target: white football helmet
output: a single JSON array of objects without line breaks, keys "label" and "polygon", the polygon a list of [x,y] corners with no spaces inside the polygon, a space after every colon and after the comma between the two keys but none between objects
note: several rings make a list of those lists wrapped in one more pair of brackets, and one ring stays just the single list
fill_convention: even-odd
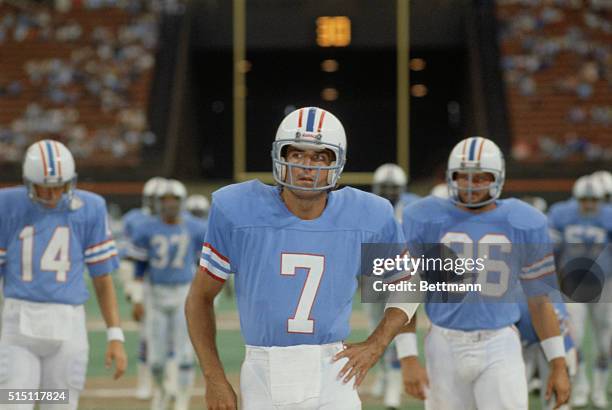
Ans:
[{"label": "white football helmet", "polygon": [[27,188],[29,197],[33,200],[47,205],[49,202],[37,196],[34,185],[46,187],[56,187],[65,186],[65,200],[67,203],[71,201],[76,183],[77,175],[75,171],[75,164],[73,156],[66,146],[60,142],[46,139],[36,142],[29,147],[26,152],[23,164],[23,177],[24,183]]},{"label": "white football helmet", "polygon": [[[345,131],[340,121],[334,115],[327,111],[316,107],[305,107],[296,110],[285,117],[278,128],[272,147],[273,175],[274,179],[279,185],[288,187],[292,189],[311,191],[321,191],[333,189],[337,184],[346,162],[346,153],[347,145]],[[328,149],[334,153],[335,157],[330,166],[313,166],[301,165],[287,162],[284,156],[285,152],[284,148],[290,145],[300,149],[308,149],[321,150]],[[313,188],[303,187],[293,184],[292,173],[287,171],[293,167],[307,169],[315,169],[317,172]],[[318,187],[320,173],[325,170],[329,170],[326,185]]]},{"label": "white football helmet", "polygon": [[608,201],[612,201],[612,173],[605,170],[601,170],[594,173],[593,175],[599,182],[604,191],[605,196],[607,196]]},{"label": "white football helmet", "polygon": [[[476,208],[481,207],[495,201],[501,194],[505,178],[505,164],[502,152],[494,142],[486,138],[475,136],[460,141],[453,149],[449,157],[446,175],[449,195],[451,201],[456,204],[472,208]],[[459,196],[459,187],[454,177],[457,172],[472,174],[484,172],[491,173],[495,180],[485,188],[473,188],[471,176],[467,189],[461,189],[467,191],[469,197],[473,191],[485,189],[489,189],[489,198],[483,201],[475,203],[466,203],[462,202]]]},{"label": "white football helmet", "polygon": [[585,199],[590,199],[603,200],[605,194],[603,189],[598,179],[591,175],[586,175],[577,179],[573,186],[572,193],[573,197],[578,200]]},{"label": "white football helmet", "polygon": [[162,177],[152,177],[144,184],[142,194],[142,208],[146,211],[153,212],[154,204],[154,199],[156,195],[156,192],[160,184],[164,182],[166,179]]},{"label": "white football helmet", "polygon": [[[179,181],[174,179],[167,179],[158,183],[155,194],[157,213],[163,217],[174,217],[178,216],[184,207],[185,200],[187,196],[187,191],[185,185]],[[162,199],[169,196],[174,197],[178,199],[176,206],[169,206],[165,204]]]},{"label": "white football helmet", "polygon": [[200,218],[206,218],[208,214],[210,206],[209,201],[206,196],[198,194],[194,194],[189,196],[186,201],[185,204],[186,209],[193,215]]},{"label": "white football helmet", "polygon": [[407,184],[407,176],[403,169],[399,166],[393,163],[387,163],[378,167],[374,172],[373,181],[372,192],[389,200],[394,204],[399,200],[401,194],[405,192]]},{"label": "white football helmet", "polygon": [[448,189],[448,185],[445,183],[439,183],[432,188],[430,192],[430,195],[440,198],[444,199],[448,199],[449,198]]}]

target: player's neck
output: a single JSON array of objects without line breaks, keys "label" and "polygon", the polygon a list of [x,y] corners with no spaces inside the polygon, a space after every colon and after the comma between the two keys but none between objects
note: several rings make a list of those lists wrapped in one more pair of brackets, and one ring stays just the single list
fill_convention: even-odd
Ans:
[{"label": "player's neck", "polygon": [[299,197],[294,193],[287,189],[283,189],[281,192],[281,197],[289,211],[301,219],[306,220],[312,220],[318,218],[323,212],[327,203],[327,193],[323,193],[312,197],[313,198],[305,198]]},{"label": "player's neck", "polygon": [[496,208],[497,206],[496,202],[494,201],[490,203],[481,207],[475,208],[468,207],[463,205],[457,205],[461,210],[476,214],[478,214],[490,211]]}]

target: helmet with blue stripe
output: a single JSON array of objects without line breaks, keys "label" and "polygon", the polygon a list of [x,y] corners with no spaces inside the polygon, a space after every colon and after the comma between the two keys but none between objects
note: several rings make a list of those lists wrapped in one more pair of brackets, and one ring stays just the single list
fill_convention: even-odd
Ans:
[{"label": "helmet with blue stripe", "polygon": [[[501,194],[505,178],[505,164],[502,152],[494,142],[486,138],[475,136],[460,141],[453,149],[449,157],[446,176],[450,199],[453,203],[470,208],[479,208],[495,201]],[[463,202],[459,194],[461,190],[466,192],[468,200],[476,191],[488,190],[489,195],[484,200],[475,202],[471,201]],[[476,186],[473,182],[473,175],[479,173],[490,173],[493,177],[493,181],[485,186]],[[467,187],[460,187],[456,179],[457,173],[465,173],[469,175]]]},{"label": "helmet with blue stripe", "polygon": [[[337,184],[346,162],[346,149],[347,145],[345,132],[340,120],[328,111],[315,107],[305,107],[296,110],[285,117],[278,128],[272,148],[273,176],[277,184],[297,190],[312,191],[323,191],[333,189]],[[318,166],[293,163],[286,160],[285,152],[288,145],[298,149],[319,151],[328,149],[335,155],[329,166]],[[299,186],[293,182],[292,168],[298,168],[310,170],[316,170],[315,180],[312,187]],[[322,171],[328,171],[327,181],[320,181]]]},{"label": "helmet with blue stripe", "polygon": [[23,179],[28,191],[29,197],[33,200],[45,204],[49,202],[38,197],[34,188],[35,185],[47,188],[65,187],[64,193],[69,201],[72,197],[73,191],[76,184],[77,175],[75,171],[75,162],[71,153],[65,145],[58,141],[46,139],[36,142],[29,147],[26,152],[23,164]]}]

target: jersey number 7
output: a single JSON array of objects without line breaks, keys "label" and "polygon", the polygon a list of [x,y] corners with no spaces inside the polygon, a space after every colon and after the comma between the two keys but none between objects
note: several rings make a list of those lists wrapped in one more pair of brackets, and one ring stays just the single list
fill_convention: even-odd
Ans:
[{"label": "jersey number 7", "polygon": [[296,309],[294,316],[288,319],[287,324],[287,331],[290,333],[303,333],[310,334],[314,333],[314,319],[310,318],[310,314],[314,303],[325,268],[325,257],[321,255],[290,253],[281,253],[281,275],[290,276],[295,276],[297,268],[302,268],[307,270],[307,275]]}]

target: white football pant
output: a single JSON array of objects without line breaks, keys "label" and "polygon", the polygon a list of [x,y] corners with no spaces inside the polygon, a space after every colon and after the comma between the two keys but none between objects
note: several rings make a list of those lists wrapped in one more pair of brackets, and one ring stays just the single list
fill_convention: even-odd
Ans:
[{"label": "white football pant", "polygon": [[482,410],[497,409],[519,410],[528,408],[528,393],[521,345],[518,332],[513,326],[494,330],[471,331],[469,332],[447,329],[433,325],[425,340],[426,365],[430,384],[424,408],[432,410],[478,409]]},{"label": "white football pant", "polygon": [[[69,393],[69,404],[39,404],[39,410],[77,410],[79,396],[84,387],[86,375],[89,348],[85,320],[85,312],[83,306],[60,305],[65,314],[60,321],[49,320],[27,324],[26,310],[30,308],[42,313],[51,311],[54,304],[37,303],[8,298],[5,302],[2,314],[2,328],[0,342],[0,389],[67,389]],[[59,334],[65,332],[63,336],[46,339],[23,334],[25,325],[34,333]],[[0,404],[0,410],[32,410],[35,404],[14,405]]]},{"label": "white football pant", "polygon": [[185,301],[191,284],[183,284],[179,285],[151,285],[151,287],[145,314],[149,321],[147,325],[148,335],[147,339],[148,345],[148,360],[155,382],[162,387],[166,363],[169,359],[170,343],[174,351],[174,357],[179,368],[178,377],[178,389],[184,391],[190,389],[193,384],[195,375],[194,362],[194,353],[188,333],[184,310]]},{"label": "white football pant", "polygon": [[354,387],[354,379],[345,384],[338,380],[338,374],[348,359],[332,362],[332,357],[343,349],[342,342],[323,345],[301,345],[285,347],[265,347],[247,346],[245,360],[241,368],[240,385],[242,403],[241,410],[354,410],[361,409],[361,402]]}]

